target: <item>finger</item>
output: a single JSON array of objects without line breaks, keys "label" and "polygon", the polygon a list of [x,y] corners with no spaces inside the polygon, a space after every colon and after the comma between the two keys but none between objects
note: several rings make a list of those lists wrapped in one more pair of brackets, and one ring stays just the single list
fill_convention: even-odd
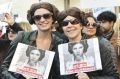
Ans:
[{"label": "finger", "polygon": [[80,72],[82,71],[78,72],[75,76],[79,76],[82,72]]}]

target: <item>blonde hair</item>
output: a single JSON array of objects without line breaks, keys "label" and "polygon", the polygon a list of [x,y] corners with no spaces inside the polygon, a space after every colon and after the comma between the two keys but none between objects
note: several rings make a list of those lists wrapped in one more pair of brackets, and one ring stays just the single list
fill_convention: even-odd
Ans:
[{"label": "blonde hair", "polygon": [[27,22],[20,22],[19,24],[22,29],[27,32],[33,31],[32,30],[31,25]]}]

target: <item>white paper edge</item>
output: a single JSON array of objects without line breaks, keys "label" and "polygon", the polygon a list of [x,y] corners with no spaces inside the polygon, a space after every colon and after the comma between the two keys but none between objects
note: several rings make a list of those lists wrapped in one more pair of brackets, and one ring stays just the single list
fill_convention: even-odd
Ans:
[{"label": "white paper edge", "polygon": [[43,75],[43,79],[48,79],[49,74],[52,64],[52,62],[48,62],[50,61],[53,61],[55,53],[55,52],[45,50],[47,51],[44,53],[52,53],[50,54],[49,55],[49,56],[47,65],[44,76]]},{"label": "white paper edge", "polygon": [[[100,69],[101,70],[102,69],[101,58],[100,54],[99,45],[98,38],[93,38],[94,47],[95,57],[96,65],[96,69],[99,70]],[[96,47],[97,46],[99,47]]]}]

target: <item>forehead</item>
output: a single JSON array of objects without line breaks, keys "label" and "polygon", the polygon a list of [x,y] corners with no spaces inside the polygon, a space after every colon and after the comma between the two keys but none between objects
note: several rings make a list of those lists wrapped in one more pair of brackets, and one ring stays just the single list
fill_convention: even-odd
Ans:
[{"label": "forehead", "polygon": [[37,14],[42,15],[48,13],[50,13],[50,11],[46,9],[42,8],[38,9],[37,9],[34,14],[35,15],[39,15]]},{"label": "forehead", "polygon": [[75,17],[71,16],[67,16],[64,20],[64,21],[67,20],[72,20],[77,19]]},{"label": "forehead", "polygon": [[73,48],[76,47],[82,47],[84,46],[80,43],[78,43],[74,45]]},{"label": "forehead", "polygon": [[87,20],[91,23],[95,23],[95,21],[92,17],[88,17]]},{"label": "forehead", "polygon": [[39,54],[41,53],[37,50],[32,50],[31,53],[34,53]]}]

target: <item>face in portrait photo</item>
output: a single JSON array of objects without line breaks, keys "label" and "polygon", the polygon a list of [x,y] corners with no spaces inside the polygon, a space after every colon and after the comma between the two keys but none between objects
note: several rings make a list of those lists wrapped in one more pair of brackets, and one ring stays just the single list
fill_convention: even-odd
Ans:
[{"label": "face in portrait photo", "polygon": [[85,59],[86,54],[88,47],[87,40],[85,40],[80,42],[74,43],[69,43],[68,45],[68,49],[69,53],[73,55],[74,59],[74,61],[80,61]]},{"label": "face in portrait photo", "polygon": [[28,47],[28,50],[26,51],[26,55],[28,58],[28,63],[27,64],[31,66],[33,66],[37,65],[39,61],[40,61],[44,58],[45,54],[45,51],[44,50],[36,49],[32,48],[34,47]]}]

